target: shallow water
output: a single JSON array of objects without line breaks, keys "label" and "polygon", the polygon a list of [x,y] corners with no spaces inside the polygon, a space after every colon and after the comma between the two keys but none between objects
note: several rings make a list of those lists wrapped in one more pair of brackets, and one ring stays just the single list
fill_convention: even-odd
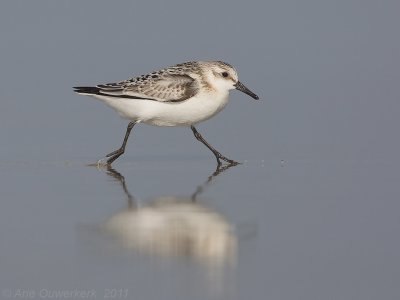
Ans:
[{"label": "shallow water", "polygon": [[349,298],[376,299],[383,293],[397,293],[398,260],[399,198],[391,197],[399,167],[383,161],[370,162],[354,161],[322,161],[248,162],[213,175],[215,168],[212,161],[204,160],[142,161],[119,163],[113,171],[85,166],[83,161],[63,162],[29,161],[0,163],[1,189],[0,229],[1,239],[1,278],[4,299],[10,293],[18,298],[22,291],[33,293],[38,297],[52,298],[54,292],[95,294],[97,298],[109,297],[135,299],[242,299],[249,296],[254,297],[311,299],[328,297],[334,299]]}]

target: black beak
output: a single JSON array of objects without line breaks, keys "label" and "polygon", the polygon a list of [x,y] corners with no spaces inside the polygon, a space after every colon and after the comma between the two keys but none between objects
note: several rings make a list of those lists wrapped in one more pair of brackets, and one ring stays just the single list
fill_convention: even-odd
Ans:
[{"label": "black beak", "polygon": [[250,96],[256,100],[259,100],[259,98],[256,94],[251,91],[244,85],[239,81],[234,85],[237,90],[241,91],[246,94]]}]

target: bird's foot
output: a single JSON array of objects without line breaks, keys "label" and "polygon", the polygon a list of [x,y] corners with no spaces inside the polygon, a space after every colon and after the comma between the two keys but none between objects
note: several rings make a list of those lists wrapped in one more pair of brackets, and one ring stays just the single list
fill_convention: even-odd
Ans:
[{"label": "bird's foot", "polygon": [[106,163],[107,163],[108,166],[111,166],[111,163],[114,161],[125,152],[125,149],[122,147],[106,155],[106,158],[109,158]]},{"label": "bird's foot", "polygon": [[221,154],[219,153],[216,154],[218,166],[221,166],[222,165],[221,160],[222,160],[230,165],[234,166],[237,165],[242,164],[233,160],[229,159]]},{"label": "bird's foot", "polygon": [[109,166],[109,164],[103,160],[105,160],[105,158],[101,158],[103,159],[100,159],[96,162],[95,163],[87,164],[87,166],[93,166],[98,168],[99,169],[108,168]]},{"label": "bird's foot", "polygon": [[107,158],[110,157],[117,155],[120,155],[124,153],[124,148],[120,148],[106,155]]}]

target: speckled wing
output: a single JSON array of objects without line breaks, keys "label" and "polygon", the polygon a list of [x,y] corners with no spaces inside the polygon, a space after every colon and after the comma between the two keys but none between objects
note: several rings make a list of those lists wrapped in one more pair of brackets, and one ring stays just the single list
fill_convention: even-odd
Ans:
[{"label": "speckled wing", "polygon": [[148,76],[148,75],[125,81],[118,83],[114,83],[102,85],[98,85],[100,95],[122,98],[140,99],[164,102],[180,102],[188,99],[196,95],[199,89],[196,80],[188,75],[180,74],[165,74],[161,75]]}]

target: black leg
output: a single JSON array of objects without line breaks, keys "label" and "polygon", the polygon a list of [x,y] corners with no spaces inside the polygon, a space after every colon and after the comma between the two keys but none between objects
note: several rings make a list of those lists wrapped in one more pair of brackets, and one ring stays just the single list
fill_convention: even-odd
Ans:
[{"label": "black leg", "polygon": [[210,184],[212,183],[212,180],[230,168],[237,165],[239,163],[233,164],[229,163],[231,164],[229,164],[222,166],[219,164],[216,169],[208,178],[206,182],[205,182],[201,185],[197,187],[196,191],[192,194],[191,198],[193,202],[195,202],[198,195],[202,193],[205,188]]},{"label": "black leg", "polygon": [[126,194],[129,208],[133,209],[137,207],[135,198],[130,193],[126,185],[125,181],[125,177],[120,173],[114,169],[110,166],[108,166],[107,170],[107,174],[112,177],[116,179],[121,185],[125,194]]},{"label": "black leg", "polygon": [[215,156],[217,160],[218,166],[222,165],[221,164],[221,160],[222,160],[232,165],[236,165],[239,164],[239,163],[233,160],[229,159],[224,156],[209,144],[201,135],[192,124],[191,128],[196,139],[203,143],[206,147],[212,151]]},{"label": "black leg", "polygon": [[128,124],[125,136],[123,142],[122,146],[118,149],[106,155],[106,157],[109,157],[108,161],[107,159],[107,164],[110,165],[111,165],[113,161],[114,161],[125,152],[126,143],[127,143],[130,133],[136,122],[133,121]]}]

